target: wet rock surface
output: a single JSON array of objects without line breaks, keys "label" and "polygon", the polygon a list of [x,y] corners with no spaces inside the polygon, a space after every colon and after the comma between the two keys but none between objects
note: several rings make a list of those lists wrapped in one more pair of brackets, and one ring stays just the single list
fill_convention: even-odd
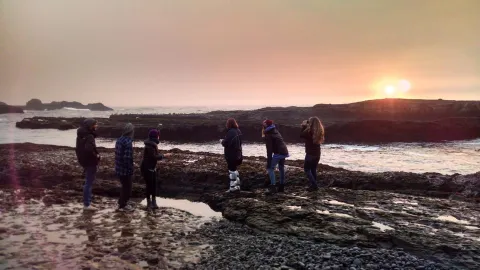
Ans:
[{"label": "wet rock surface", "polygon": [[308,240],[303,240],[293,236],[275,235],[257,231],[251,228],[226,221],[221,221],[213,226],[208,226],[201,229],[196,233],[210,237],[210,242],[215,243],[212,255],[204,259],[197,265],[186,265],[183,269],[280,269],[284,270],[293,269],[402,269],[456,269],[445,265],[416,257],[400,250],[373,249],[356,247],[341,247],[336,245]]},{"label": "wet rock surface", "polygon": [[[266,179],[264,172],[264,158],[247,157],[239,170],[242,181],[242,192],[234,194],[225,193],[228,184],[223,157],[215,154],[172,150],[173,156],[159,163],[160,195],[204,202],[236,224],[212,222],[201,230],[189,234],[183,231],[188,242],[195,246],[208,243],[214,246],[214,251],[206,249],[196,260],[169,266],[175,268],[213,267],[214,263],[234,269],[232,256],[254,268],[275,269],[312,269],[325,263],[324,253],[329,249],[333,250],[325,267],[336,269],[420,269],[441,269],[440,265],[453,269],[480,269],[480,214],[477,203],[479,174],[467,175],[416,174],[396,172],[384,173],[370,173],[354,172],[322,165],[320,179],[324,187],[316,193],[305,192],[306,181],[303,174],[301,161],[287,161],[287,192],[268,196],[264,194],[263,186]],[[13,189],[17,191],[1,200],[12,206],[2,212],[13,213],[15,207],[32,199],[43,208],[36,213],[58,212],[56,207],[78,214],[82,196],[82,172],[76,163],[74,149],[66,147],[26,144],[0,145],[0,186],[4,192]],[[114,214],[115,200],[119,193],[119,184],[113,173],[113,149],[101,149],[102,160],[93,190],[94,194],[93,202],[103,208],[94,219],[99,229],[106,225],[110,232],[114,227],[113,223],[126,223],[135,233],[148,234],[147,226],[135,223],[150,216],[135,212],[131,224]],[[144,266],[150,262],[161,268],[164,260],[139,254],[145,250],[135,245],[133,253],[108,253],[110,258]],[[128,245],[100,229],[106,240],[98,241],[100,249],[110,249],[112,240],[116,246]],[[136,198],[143,198],[144,184],[136,170],[132,195]],[[14,225],[0,228],[0,236],[4,239]],[[287,257],[292,254],[292,263],[279,259],[278,263],[270,258]],[[135,162],[139,163],[141,149],[135,149]],[[54,216],[52,224],[63,224],[62,218]],[[301,258],[301,254],[311,254],[313,259]],[[172,219],[179,213],[168,212]],[[240,254],[225,251],[239,249]],[[250,242],[256,247],[249,252]],[[335,259],[346,255],[347,260]],[[9,255],[8,260],[14,259],[16,255]],[[415,262],[411,266],[401,262]],[[100,269],[103,264],[92,264]],[[377,257],[388,260],[375,261]]]},{"label": "wet rock surface", "polygon": [[[244,141],[261,142],[261,123],[265,118],[274,119],[285,141],[293,143],[302,141],[299,137],[299,124],[304,120],[312,116],[319,116],[326,127],[326,143],[376,143],[399,142],[439,142],[447,140],[463,140],[480,138],[480,102],[473,102],[418,100],[394,100],[376,100],[349,104],[333,105],[321,104],[309,107],[266,108],[248,111],[217,111],[199,114],[129,115],[112,115],[108,118],[98,119],[101,127],[98,131],[99,136],[105,138],[115,138],[121,135],[123,124],[130,122],[137,127],[136,134],[140,140],[149,129],[159,127],[162,132],[162,139],[167,141],[184,142],[197,142],[216,141],[224,136],[224,126],[227,118],[234,117],[240,124]],[[84,119],[77,118],[59,118],[35,117],[24,119],[16,124],[17,128],[34,129],[41,129],[45,128],[65,130],[79,127]],[[190,136],[193,131],[196,136]]]},{"label": "wet rock surface", "polygon": [[184,265],[198,263],[211,247],[203,236],[194,232],[207,222],[213,222],[211,218],[194,216],[186,212],[170,208],[161,208],[156,211],[145,211],[139,203],[135,212],[131,213],[115,212],[116,201],[109,198],[96,198],[94,205],[100,209],[96,212],[84,212],[81,203],[81,196],[68,196],[70,202],[47,206],[40,198],[49,193],[49,190],[26,189],[22,190],[11,190],[7,189],[0,192],[0,200],[2,207],[0,234],[0,269],[145,269],[177,269]]}]

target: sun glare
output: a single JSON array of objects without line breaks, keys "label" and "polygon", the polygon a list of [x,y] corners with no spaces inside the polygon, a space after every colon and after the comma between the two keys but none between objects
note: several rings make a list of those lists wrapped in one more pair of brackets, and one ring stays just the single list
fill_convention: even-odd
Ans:
[{"label": "sun glare", "polygon": [[385,93],[390,96],[394,95],[396,91],[395,87],[391,85],[387,85],[385,88]]},{"label": "sun glare", "polygon": [[385,78],[381,80],[374,84],[373,88],[375,89],[378,98],[385,97],[394,97],[399,98],[406,97],[408,92],[412,89],[412,84],[408,80],[404,79]]}]

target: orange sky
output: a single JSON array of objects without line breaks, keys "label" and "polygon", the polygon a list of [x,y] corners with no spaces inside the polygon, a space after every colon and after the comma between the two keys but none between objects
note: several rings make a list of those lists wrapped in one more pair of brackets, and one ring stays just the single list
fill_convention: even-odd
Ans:
[{"label": "orange sky", "polygon": [[318,103],[339,103],[386,97],[384,85],[378,87],[378,83],[388,79],[394,83],[401,79],[411,81],[412,89],[402,96],[417,98],[480,99],[480,38],[477,32],[480,27],[480,0],[441,1],[433,0],[352,0],[348,1],[328,0],[294,1],[280,0],[206,1],[130,1],[122,0],[92,1],[69,1],[55,0],[27,1],[3,0],[0,4],[0,101],[21,105],[34,96],[45,101],[60,100],[75,100],[83,102],[101,102],[113,106],[215,105],[310,105]]}]

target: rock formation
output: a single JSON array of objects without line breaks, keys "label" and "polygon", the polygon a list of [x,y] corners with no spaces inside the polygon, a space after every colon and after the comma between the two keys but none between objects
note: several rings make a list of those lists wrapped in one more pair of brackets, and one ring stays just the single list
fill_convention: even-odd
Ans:
[{"label": "rock formation", "polygon": [[15,113],[24,113],[23,109],[19,108],[19,107],[7,105],[6,103],[2,102],[0,102],[0,114]]},{"label": "rock formation", "polygon": [[49,103],[43,103],[38,99],[32,99],[26,103],[25,110],[56,110],[65,108],[82,109],[88,109],[92,111],[112,111],[113,109],[105,106],[101,103],[96,103],[84,105],[78,102],[69,102],[65,101],[57,102],[56,101]]}]

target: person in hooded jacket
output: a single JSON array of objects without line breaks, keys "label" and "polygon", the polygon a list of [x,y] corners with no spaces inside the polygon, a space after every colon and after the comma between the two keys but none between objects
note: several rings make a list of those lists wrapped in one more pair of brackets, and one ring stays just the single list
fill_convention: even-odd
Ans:
[{"label": "person in hooded jacket", "polygon": [[[266,144],[267,154],[267,170],[270,180],[270,185],[267,190],[266,194],[272,194],[277,192],[284,192],[285,177],[285,173],[284,168],[286,158],[290,156],[286,145],[281,135],[274,124],[272,120],[265,120],[262,125],[263,126],[262,133]],[[275,169],[277,165],[280,173],[280,182],[277,189],[275,173]]]},{"label": "person in hooded jacket", "polygon": [[100,156],[96,146],[95,138],[97,137],[96,132],[98,125],[96,120],[90,118],[83,121],[83,126],[77,129],[76,148],[76,154],[79,164],[83,167],[85,174],[85,182],[83,191],[84,209],[85,210],[93,211],[97,209],[91,205],[92,195],[92,186],[94,181],[95,181],[97,169],[100,160]]},{"label": "person in hooded jacket", "polygon": [[325,135],[324,128],[321,122],[318,117],[311,117],[310,119],[302,122],[301,126],[302,128],[300,137],[305,140],[305,153],[304,170],[310,182],[310,184],[306,191],[314,191],[318,190],[317,175],[317,168],[320,160],[321,154],[321,145],[324,141]]},{"label": "person in hooded jacket", "polygon": [[230,186],[227,192],[234,192],[240,190],[240,182],[239,173],[237,167],[242,164],[243,157],[242,152],[242,140],[241,138],[242,134],[237,123],[235,119],[229,118],[226,123],[227,133],[225,139],[220,140],[220,142],[224,148],[224,153],[229,173]]},{"label": "person in hooded jacket", "polygon": [[128,204],[128,202],[131,196],[132,186],[132,180],[134,169],[133,145],[134,131],[134,127],[132,123],[127,123],[124,127],[121,137],[117,139],[115,147],[115,170],[116,174],[120,181],[121,185],[121,189],[120,196],[118,202],[118,211],[131,211],[135,210]]},{"label": "person in hooded jacket", "polygon": [[166,157],[171,156],[168,153],[164,155],[160,154],[158,148],[160,133],[157,129],[153,129],[149,131],[148,139],[144,143],[145,145],[143,159],[141,165],[141,171],[145,181],[146,185],[146,189],[147,209],[158,209],[158,206],[156,202],[157,178],[157,161],[161,160]]}]

